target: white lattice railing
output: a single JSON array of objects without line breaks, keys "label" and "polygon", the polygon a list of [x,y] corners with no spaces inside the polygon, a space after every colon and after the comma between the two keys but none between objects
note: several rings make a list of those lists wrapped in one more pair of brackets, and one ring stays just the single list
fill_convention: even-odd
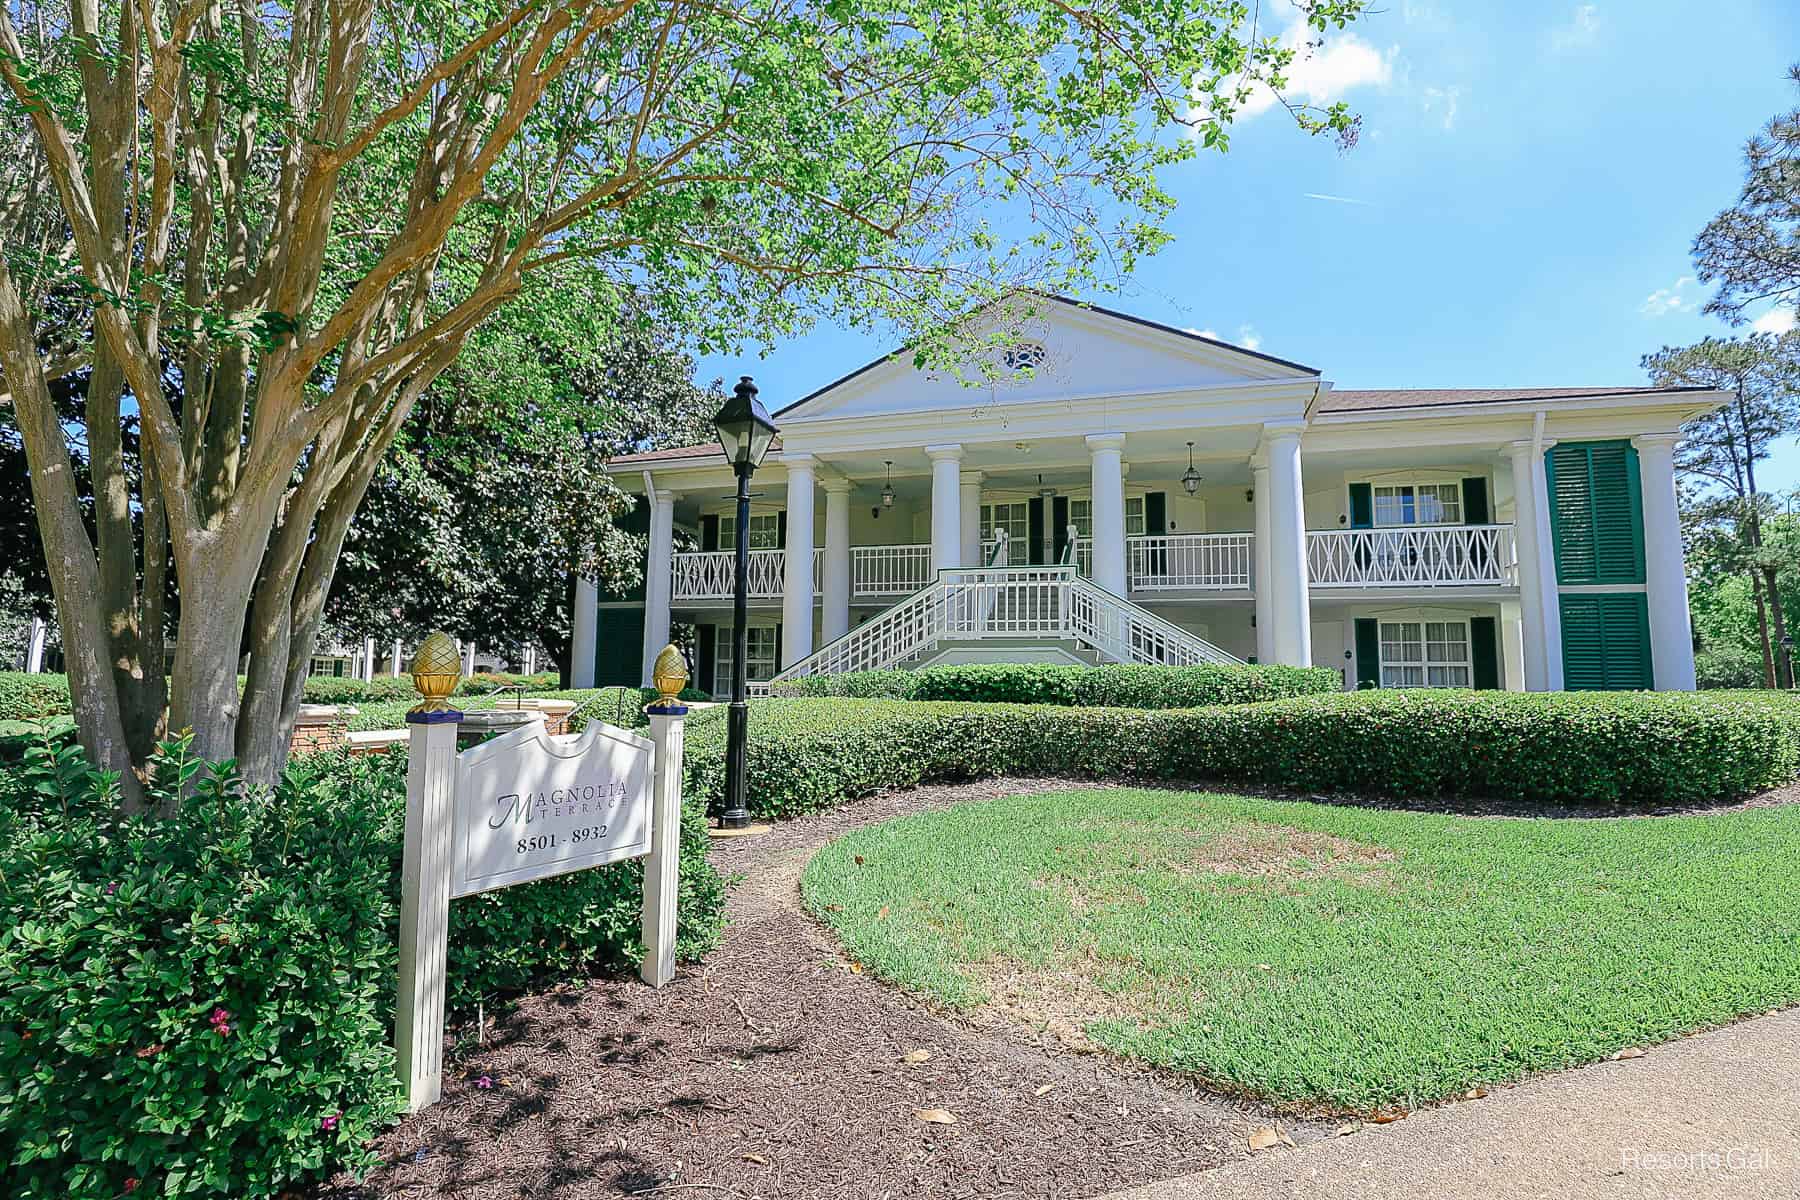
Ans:
[{"label": "white lattice railing", "polygon": [[1108,592],[1088,580],[1077,578],[1071,584],[1067,607],[1071,635],[1118,662],[1184,666],[1205,663],[1234,664],[1243,661],[1166,620]]},{"label": "white lattice railing", "polygon": [[926,652],[940,643],[991,638],[1081,641],[1114,661],[1185,665],[1202,662],[1234,663],[1241,661],[1192,634],[1080,578],[1072,565],[974,568],[941,571],[934,583],[776,675],[774,681],[810,674],[832,674],[893,667]]},{"label": "white lattice railing", "polygon": [[905,594],[915,592],[932,582],[931,544],[853,547],[850,557],[852,595],[861,596]]},{"label": "white lattice railing", "polygon": [[1163,591],[1193,589],[1249,589],[1252,583],[1253,535],[1249,533],[1144,535],[1126,539],[1128,583],[1132,591]]},{"label": "white lattice railing", "polygon": [[[676,553],[672,557],[672,600],[731,599],[734,594],[735,550]],[[755,599],[777,598],[783,595],[786,551],[777,549],[750,550],[748,557],[748,597]],[[815,549],[813,568],[815,591],[819,588],[822,551]]]},{"label": "white lattice railing", "polygon": [[1317,531],[1308,533],[1308,557],[1311,583],[1316,586],[1422,586],[1483,584],[1500,585],[1509,583],[1514,554],[1512,525],[1469,525]]}]

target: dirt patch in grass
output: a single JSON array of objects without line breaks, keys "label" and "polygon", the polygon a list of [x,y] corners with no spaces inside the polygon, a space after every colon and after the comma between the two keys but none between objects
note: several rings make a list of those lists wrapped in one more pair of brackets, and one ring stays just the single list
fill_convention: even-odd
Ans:
[{"label": "dirt patch in grass", "polygon": [[1102,1049],[1089,1038],[1086,1030],[1093,1021],[1114,1020],[1134,1023],[1156,1019],[1161,1015],[1145,994],[1114,991],[1102,983],[1109,970],[1090,950],[1057,963],[1031,966],[1003,958],[964,968],[962,973],[986,996],[984,1002],[967,1016],[978,1027],[1023,1026],[1078,1054],[1097,1053]]},{"label": "dirt patch in grass", "polygon": [[1375,885],[1387,882],[1388,876],[1380,865],[1394,862],[1397,856],[1387,849],[1328,834],[1259,823],[1247,823],[1206,839],[1166,865],[1180,875],[1227,875],[1285,882],[1332,876],[1356,884]]}]

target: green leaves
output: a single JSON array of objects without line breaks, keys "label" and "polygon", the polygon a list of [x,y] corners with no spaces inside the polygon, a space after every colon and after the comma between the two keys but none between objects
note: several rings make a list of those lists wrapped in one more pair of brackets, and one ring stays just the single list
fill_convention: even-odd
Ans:
[{"label": "green leaves", "polygon": [[[1260,703],[1162,710],[864,699],[772,699],[751,705],[749,787],[751,811],[774,819],[827,808],[881,789],[1010,773],[1090,778],[1225,779],[1297,790],[1418,798],[1446,796],[1511,799],[1554,804],[1665,806],[1728,800],[1790,781],[1800,774],[1800,700],[1779,694],[1547,693],[1378,690],[1303,696]],[[723,795],[723,721],[691,720],[687,772],[690,791],[715,801]]]},{"label": "green leaves", "polygon": [[[0,778],[0,1182],[6,1195],[113,1200],[136,1178],[138,1195],[270,1198],[334,1170],[371,1162],[367,1144],[399,1111],[391,1036],[405,759],[314,756],[293,766],[271,795],[243,795],[229,765],[205,764],[171,744],[155,767],[159,785],[192,792],[175,819],[117,819],[105,778],[42,754]],[[511,889],[452,906],[451,1001],[458,1008],[499,992],[633,960],[639,904],[635,867],[614,866]],[[704,820],[697,809],[684,815],[679,949],[691,958],[717,942],[724,885],[707,862]]]}]

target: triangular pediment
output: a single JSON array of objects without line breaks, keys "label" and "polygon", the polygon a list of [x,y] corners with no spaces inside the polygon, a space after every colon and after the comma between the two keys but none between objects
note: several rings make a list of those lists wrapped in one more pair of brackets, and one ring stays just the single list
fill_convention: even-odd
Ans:
[{"label": "triangular pediment", "polygon": [[[907,349],[879,359],[783,409],[777,416],[784,425],[847,417],[891,415],[1060,400],[1227,388],[1236,385],[1317,379],[1317,370],[1190,332],[1058,297],[1043,297],[1023,319],[1013,318],[1018,340],[1008,350],[990,351],[988,376],[973,362],[959,371],[915,367]],[[1032,361],[1030,370],[1014,369],[1014,360]]]}]

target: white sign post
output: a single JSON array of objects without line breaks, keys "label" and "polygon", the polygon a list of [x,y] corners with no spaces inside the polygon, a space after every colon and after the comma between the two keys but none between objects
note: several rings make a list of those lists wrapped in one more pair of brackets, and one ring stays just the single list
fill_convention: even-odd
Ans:
[{"label": "white sign post", "polygon": [[645,858],[642,913],[643,981],[659,988],[674,978],[684,706],[667,703],[649,708],[650,737],[594,721],[580,734],[551,736],[540,721],[462,752],[456,750],[457,724],[463,714],[450,711],[408,713],[411,732],[403,870],[396,1046],[409,1112],[434,1104],[441,1096],[449,900],[631,858]]}]

